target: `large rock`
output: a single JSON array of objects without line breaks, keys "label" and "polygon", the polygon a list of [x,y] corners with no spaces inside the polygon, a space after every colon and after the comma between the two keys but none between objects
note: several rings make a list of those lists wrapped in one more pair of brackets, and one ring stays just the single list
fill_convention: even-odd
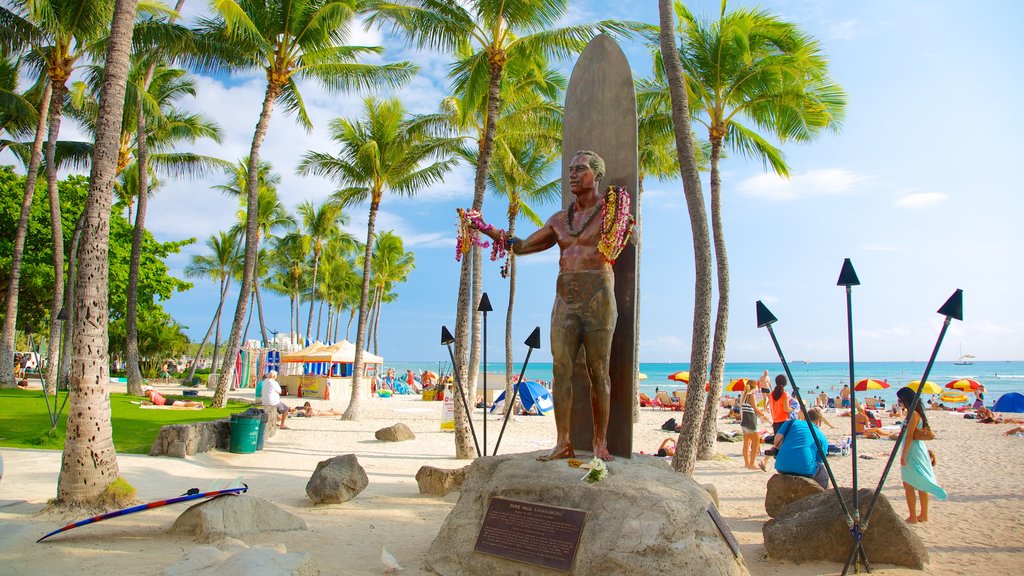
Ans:
[{"label": "large rock", "polygon": [[[796,562],[811,561],[831,561],[841,564],[846,563],[852,538],[833,490],[799,500],[783,508],[776,518],[765,523],[762,529],[765,550],[771,558]],[[862,540],[867,557],[872,564],[892,564],[922,570],[928,559],[928,554],[922,541],[894,510],[884,495],[880,495]],[[872,490],[862,488],[859,492],[859,501],[862,519],[872,498]],[[853,492],[851,488],[842,488],[841,493],[851,511]]]},{"label": "large rock", "polygon": [[251,576],[257,574],[261,576],[318,576],[320,572],[314,558],[309,553],[288,553],[283,543],[274,546],[258,545],[250,548],[243,542],[231,538],[217,543],[215,546],[203,546],[192,549],[181,559],[164,570],[163,576]]},{"label": "large rock", "polygon": [[393,425],[376,431],[375,438],[378,440],[390,442],[397,442],[415,439],[415,435],[409,427],[403,423],[397,423]]},{"label": "large rock", "polygon": [[583,471],[568,467],[566,461],[538,462],[535,454],[477,458],[469,468],[458,502],[446,519],[425,557],[424,568],[443,575],[562,574],[557,571],[473,551],[491,497],[499,497],[532,503],[587,511],[572,571],[575,576],[617,574],[662,576],[666,574],[683,575],[738,575],[749,574],[741,558],[736,558],[707,511],[712,502],[707,491],[689,477],[673,472],[670,466],[659,459],[642,456],[608,462],[608,477],[594,484],[582,482]]},{"label": "large rock", "polygon": [[235,496],[225,496],[208,500],[192,506],[180,515],[172,526],[171,532],[190,534],[198,542],[212,542],[228,537],[237,538],[250,534],[262,532],[301,530],[307,529],[303,519],[280,508],[265,499],[242,494]]},{"label": "large rock", "polygon": [[306,486],[306,494],[315,504],[336,503],[348,502],[368,486],[368,478],[364,470],[358,462],[356,456],[351,454],[331,458],[318,463],[316,468]]},{"label": "large rock", "polygon": [[819,494],[826,491],[816,481],[810,478],[785,474],[775,474],[768,481],[765,499],[765,509],[768,515],[773,518],[777,517],[782,508],[791,503],[812,495]]},{"label": "large rock", "polygon": [[430,466],[422,466],[416,474],[416,478],[419,488],[419,493],[437,496],[444,496],[460,487],[464,481],[469,466],[456,469],[443,469]]},{"label": "large rock", "polygon": [[199,453],[211,451],[216,448],[228,449],[230,442],[230,424],[228,419],[176,425],[166,425],[161,428],[151,448],[149,455],[154,456],[164,455],[181,458]]}]

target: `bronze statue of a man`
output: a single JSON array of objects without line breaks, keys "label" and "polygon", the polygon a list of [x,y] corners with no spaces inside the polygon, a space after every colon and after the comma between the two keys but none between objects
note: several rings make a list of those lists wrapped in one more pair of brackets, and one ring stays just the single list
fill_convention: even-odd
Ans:
[{"label": "bronze statue of a man", "polygon": [[[610,353],[617,317],[613,269],[598,247],[602,237],[603,196],[599,193],[599,183],[605,172],[605,163],[595,152],[582,150],[575,153],[569,168],[569,185],[576,200],[566,209],[556,213],[538,230],[524,239],[512,238],[507,240],[508,249],[517,256],[544,251],[557,244],[560,250],[559,269],[555,301],[552,312],[550,337],[553,360],[553,395],[557,434],[555,447],[541,461],[575,457],[570,435],[573,398],[573,369],[580,347],[584,346],[586,363],[591,386],[591,400],[593,416],[593,454],[605,461],[614,460],[608,450],[607,433],[609,418],[611,384],[609,374]],[[502,241],[501,232],[481,226],[481,231],[495,241]]]}]

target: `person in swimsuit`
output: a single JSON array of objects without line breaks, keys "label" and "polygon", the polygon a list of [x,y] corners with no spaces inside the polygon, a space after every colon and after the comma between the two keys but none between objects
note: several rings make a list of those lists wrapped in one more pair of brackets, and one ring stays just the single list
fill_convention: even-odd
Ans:
[{"label": "person in swimsuit", "polygon": [[147,386],[144,390],[144,396],[153,404],[157,406],[170,406],[190,408],[202,408],[205,406],[203,402],[197,401],[172,400],[164,397],[152,387]]},{"label": "person in swimsuit", "polygon": [[525,239],[511,238],[505,240],[500,231],[482,225],[480,231],[495,241],[506,241],[508,249],[517,256],[541,252],[557,245],[560,251],[555,303],[552,310],[550,335],[554,376],[553,391],[556,426],[556,446],[540,460],[571,458],[576,455],[571,440],[572,387],[574,363],[581,346],[585,352],[586,366],[591,385],[591,399],[593,418],[593,454],[606,461],[613,460],[607,446],[611,386],[609,370],[612,339],[617,320],[613,269],[598,247],[602,234],[602,218],[604,203],[599,184],[605,173],[605,162],[594,151],[582,150],[575,154],[568,168],[570,189],[576,200],[565,210],[557,212],[538,230]]}]

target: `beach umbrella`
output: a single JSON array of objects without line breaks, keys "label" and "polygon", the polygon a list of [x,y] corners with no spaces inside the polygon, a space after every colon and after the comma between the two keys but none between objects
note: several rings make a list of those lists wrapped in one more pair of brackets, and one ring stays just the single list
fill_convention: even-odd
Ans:
[{"label": "beach umbrella", "polygon": [[680,382],[688,383],[690,379],[690,375],[689,371],[680,371],[669,375],[667,379]]},{"label": "beach umbrella", "polygon": [[[926,381],[921,394],[941,394],[944,390],[931,381]],[[908,387],[916,391],[921,386],[921,382],[918,380],[908,382],[907,387]]]},{"label": "beach umbrella", "polygon": [[1016,392],[1009,392],[1001,396],[992,407],[992,411],[996,412],[1019,413],[1024,412],[1024,395]]},{"label": "beach umbrella", "polygon": [[947,391],[939,397],[942,402],[955,403],[962,403],[968,401],[968,397],[960,391]]},{"label": "beach umbrella", "polygon": [[886,382],[881,380],[871,379],[864,379],[857,382],[854,388],[856,391],[879,390],[890,388],[890,385]]},{"label": "beach umbrella", "polygon": [[729,384],[725,389],[725,391],[730,392],[741,392],[745,390],[747,383],[750,383],[756,385],[758,381],[753,379],[747,378],[737,378],[739,379],[732,380]]},{"label": "beach umbrella", "polygon": [[647,379],[649,377],[644,373],[640,372],[639,374],[638,372],[638,380],[642,381]]},{"label": "beach umbrella", "polygon": [[975,380],[964,378],[962,379],[954,380],[945,385],[945,388],[953,390],[958,390],[968,392],[978,390],[984,387],[983,385]]}]

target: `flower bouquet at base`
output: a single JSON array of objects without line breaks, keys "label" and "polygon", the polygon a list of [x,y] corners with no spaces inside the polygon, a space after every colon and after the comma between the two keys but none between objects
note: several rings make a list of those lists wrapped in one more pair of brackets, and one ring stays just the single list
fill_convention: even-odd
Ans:
[{"label": "flower bouquet at base", "polygon": [[588,470],[587,474],[582,477],[580,481],[585,481],[589,483],[595,483],[607,477],[608,473],[606,463],[598,457],[594,457],[586,464],[579,465],[579,468]]}]

